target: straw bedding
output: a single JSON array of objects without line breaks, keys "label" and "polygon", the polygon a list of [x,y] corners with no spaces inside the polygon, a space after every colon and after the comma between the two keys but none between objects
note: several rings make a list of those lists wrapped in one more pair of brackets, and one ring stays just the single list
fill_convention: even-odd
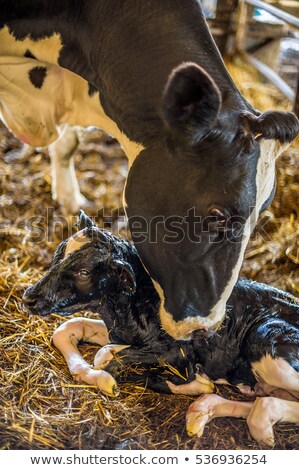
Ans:
[{"label": "straw bedding", "polygon": [[[0,130],[0,254],[0,382],[1,386],[0,405],[0,449],[259,449],[258,444],[251,439],[244,420],[221,418],[208,424],[201,439],[188,437],[185,428],[185,413],[193,397],[161,395],[134,385],[122,384],[120,396],[116,399],[108,398],[93,387],[75,384],[60,354],[51,344],[51,335],[64,318],[57,316],[42,318],[27,315],[21,307],[21,297],[25,288],[39,279],[46,270],[54,250],[60,241],[71,232],[72,219],[63,220],[61,210],[51,199],[49,158],[46,152],[28,151],[24,153],[21,145],[3,126]],[[271,207],[264,213],[247,249],[242,271],[245,276],[275,285],[299,296],[299,252],[298,248],[299,200],[299,147],[294,144],[279,160],[277,194]],[[98,216],[98,222],[125,234],[121,204],[121,196],[126,174],[126,161],[119,146],[98,131],[87,135],[79,147],[76,156],[76,165],[82,192],[95,204],[89,208],[89,214]],[[229,70],[242,92],[255,107],[262,109],[290,109],[290,104],[272,87],[262,81],[255,71],[238,58],[234,64],[229,64]],[[299,449],[299,429],[289,424],[276,425],[276,449]],[[218,386],[218,393],[228,398],[245,398],[225,386]],[[81,348],[84,357],[91,361],[97,347],[83,344]]]}]

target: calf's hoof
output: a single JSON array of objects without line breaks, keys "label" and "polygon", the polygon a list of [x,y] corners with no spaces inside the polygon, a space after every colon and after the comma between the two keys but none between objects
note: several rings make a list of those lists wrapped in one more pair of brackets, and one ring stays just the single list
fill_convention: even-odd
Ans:
[{"label": "calf's hoof", "polygon": [[107,372],[103,370],[95,370],[88,366],[80,366],[74,370],[70,370],[74,379],[79,382],[83,382],[92,385],[96,386],[101,392],[108,396],[113,397],[117,397],[119,394],[119,390],[116,382],[112,375]]},{"label": "calf's hoof", "polygon": [[186,428],[187,432],[190,437],[196,437],[200,438],[203,434],[205,425],[208,423],[211,418],[210,414],[206,413],[190,412],[186,418]]},{"label": "calf's hoof", "polygon": [[119,394],[119,389],[115,380],[108,372],[101,370],[93,370],[92,373],[94,374],[95,380],[95,384],[99,389],[101,392],[111,397],[117,397]]},{"label": "calf's hoof", "polygon": [[205,425],[211,420],[212,420],[215,414],[214,406],[218,403],[220,397],[213,395],[203,395],[197,400],[192,403],[189,408],[186,415],[186,429],[189,436],[196,436],[200,438],[203,434]]}]

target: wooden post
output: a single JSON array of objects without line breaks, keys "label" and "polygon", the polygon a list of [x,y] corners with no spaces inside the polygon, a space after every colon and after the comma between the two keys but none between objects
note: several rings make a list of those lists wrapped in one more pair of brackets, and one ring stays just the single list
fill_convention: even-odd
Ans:
[{"label": "wooden post", "polygon": [[236,12],[238,4],[238,0],[218,0],[215,18],[212,23],[213,28],[218,35],[217,42],[219,48],[222,54],[228,53],[228,47],[230,38],[232,34],[235,34],[234,17],[234,13]]},{"label": "wooden post", "polygon": [[247,4],[245,0],[240,0],[239,3],[237,19],[237,27],[235,45],[235,50],[241,52],[245,50],[245,46],[247,30],[248,26],[248,21],[250,21],[253,9]]},{"label": "wooden post", "polygon": [[298,75],[297,84],[297,90],[295,98],[294,107],[294,112],[299,118],[299,77]]},{"label": "wooden post", "polygon": [[229,24],[230,22],[232,13],[236,10],[238,4],[238,0],[218,0],[217,3],[216,16],[216,20],[218,16],[218,18],[221,22]]}]

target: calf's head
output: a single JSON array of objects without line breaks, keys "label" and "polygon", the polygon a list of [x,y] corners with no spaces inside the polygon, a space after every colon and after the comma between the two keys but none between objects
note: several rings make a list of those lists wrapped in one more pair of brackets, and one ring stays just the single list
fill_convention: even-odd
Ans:
[{"label": "calf's head", "polygon": [[68,315],[86,309],[98,311],[105,302],[122,302],[126,304],[135,290],[135,275],[131,263],[127,262],[128,256],[128,243],[95,226],[91,220],[81,211],[79,225],[79,231],[74,235],[61,243],[55,253],[50,269],[42,279],[25,291],[23,301],[32,313],[44,316],[55,313],[62,315]]},{"label": "calf's head", "polygon": [[236,282],[247,243],[260,211],[270,200],[274,193],[275,177],[275,159],[297,135],[299,131],[298,119],[291,113],[274,111],[261,114],[254,111],[232,85],[225,93],[220,91],[213,79],[195,63],[184,63],[172,72],[165,87],[161,115],[165,127],[156,140],[139,154],[130,169],[125,191],[126,212],[128,216],[132,237],[143,263],[153,280],[161,298],[160,321],[165,330],[176,339],[188,338],[195,329],[216,329],[224,318],[226,303]]}]

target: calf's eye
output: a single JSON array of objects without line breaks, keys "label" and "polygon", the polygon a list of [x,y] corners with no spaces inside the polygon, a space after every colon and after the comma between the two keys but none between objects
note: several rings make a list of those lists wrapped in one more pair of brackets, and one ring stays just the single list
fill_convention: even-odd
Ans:
[{"label": "calf's eye", "polygon": [[83,269],[78,272],[80,273],[78,273],[81,278],[85,278],[89,277],[90,273],[88,270],[84,269]]}]

